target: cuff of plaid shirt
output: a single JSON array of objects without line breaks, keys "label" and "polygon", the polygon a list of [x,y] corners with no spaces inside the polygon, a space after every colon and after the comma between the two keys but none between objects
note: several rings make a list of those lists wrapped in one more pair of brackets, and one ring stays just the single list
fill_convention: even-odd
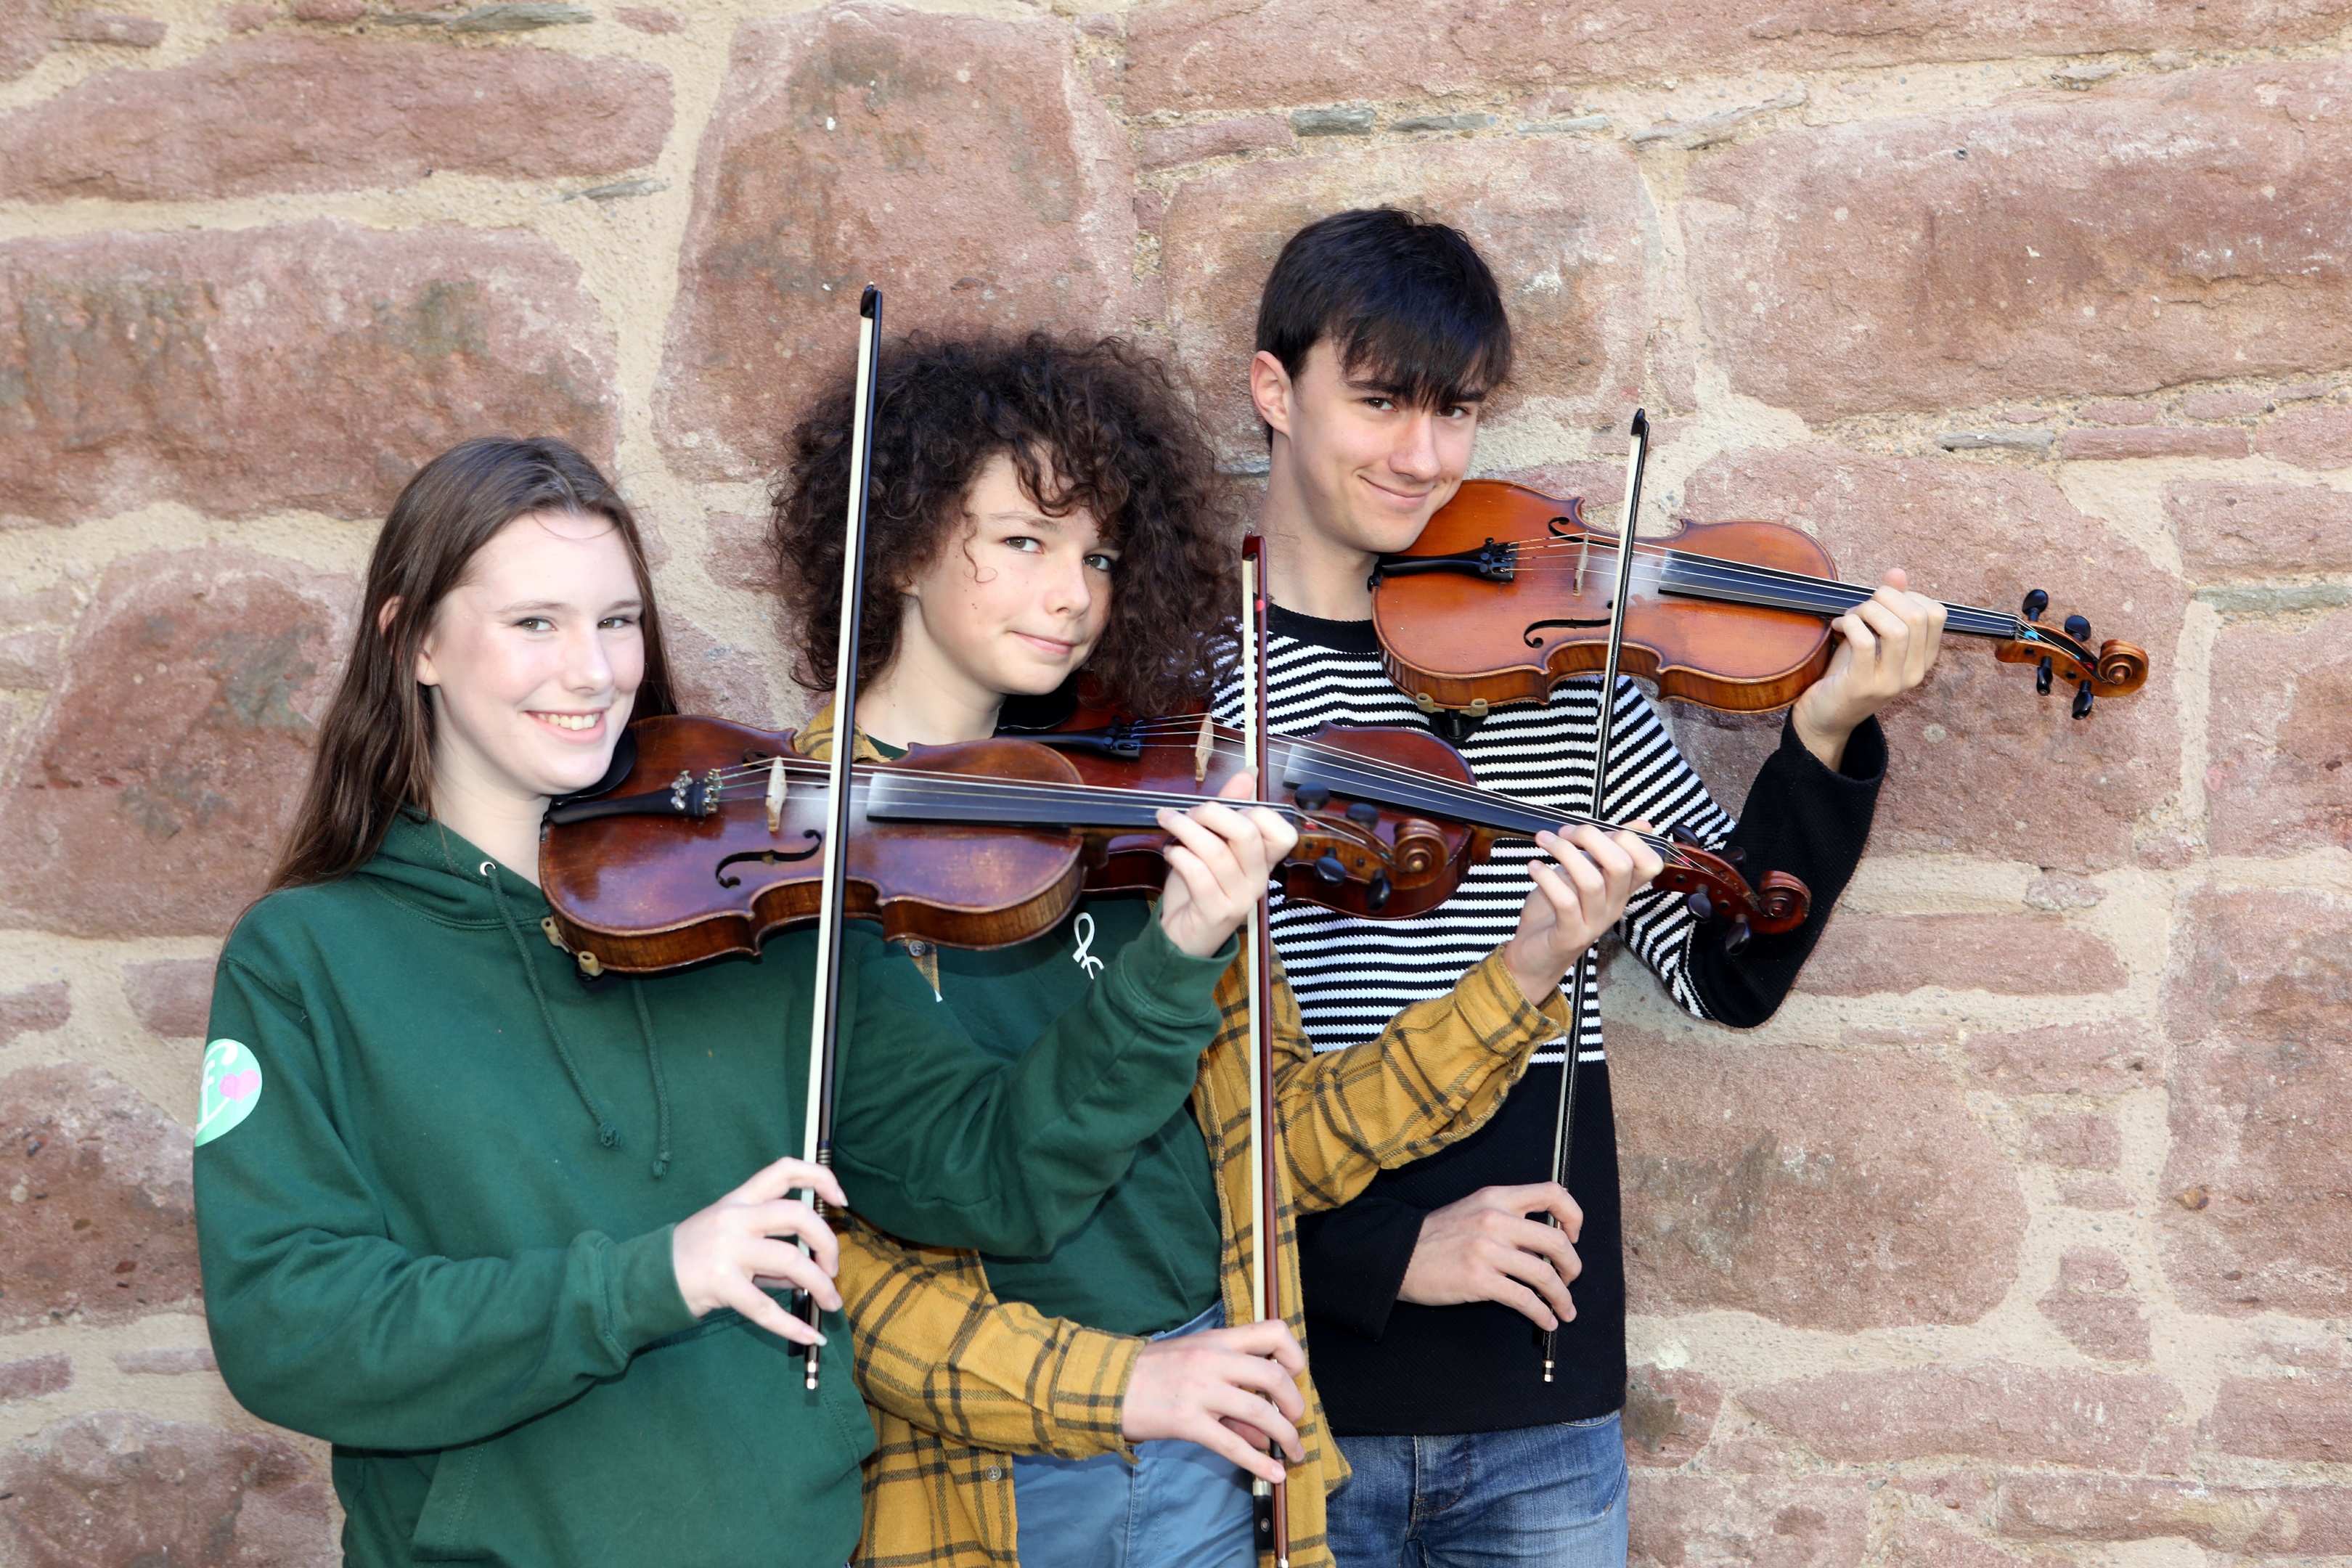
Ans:
[{"label": "cuff of plaid shirt", "polygon": [[1539,1008],[1530,1004],[1510,973],[1499,946],[1458,982],[1454,995],[1462,1016],[1489,1049],[1507,1054],[1518,1051],[1531,1040],[1539,1043],[1563,1037],[1571,1021],[1566,994],[1555,987]]}]

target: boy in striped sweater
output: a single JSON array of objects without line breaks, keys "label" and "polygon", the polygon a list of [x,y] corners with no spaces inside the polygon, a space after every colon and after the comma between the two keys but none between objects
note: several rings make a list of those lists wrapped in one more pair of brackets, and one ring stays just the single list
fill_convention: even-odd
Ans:
[{"label": "boy in striped sweater", "polygon": [[[1571,1163],[1565,1189],[1549,1180],[1565,1040],[1541,1050],[1489,1124],[1423,1160],[1381,1173],[1359,1197],[1298,1225],[1311,1364],[1353,1479],[1330,1496],[1329,1539],[1339,1568],[1464,1563],[1618,1564],[1626,1554],[1625,1473],[1618,1421],[1627,1377],[1616,1149],[1594,963],[1569,972],[1583,988]],[[1262,294],[1249,390],[1270,438],[1270,475],[1260,528],[1270,542],[1269,721],[1276,732],[1303,732],[1327,721],[1410,726],[1425,721],[1382,671],[1368,581],[1381,555],[1408,549],[1467,472],[1482,400],[1508,377],[1512,333],[1496,283],[1466,237],[1383,207],[1335,214],[1291,237]],[[1784,998],[1864,850],[1886,758],[1876,710],[1925,679],[1937,649],[1944,612],[1891,570],[1876,596],[1834,624],[1843,639],[1827,674],[1798,700],[1736,824],[1710,796],[1638,688],[1621,679],[1602,817],[1688,829],[1708,847],[1738,846],[1750,878],[1784,869],[1811,888],[1812,913],[1797,931],[1753,939],[1736,955],[1671,892],[1648,889],[1628,903],[1618,934],[1687,1013],[1738,1028],[1760,1025]],[[1273,934],[1318,1052],[1373,1038],[1398,1011],[1445,990],[1513,931],[1534,848],[1506,844],[1441,907],[1402,921],[1367,922],[1290,900],[1276,903]],[[1600,682],[1583,679],[1491,712],[1459,742],[1483,787],[1570,811],[1590,802]],[[1545,1382],[1532,1323],[1559,1330],[1556,1381]],[[1227,687],[1218,716],[1237,719],[1238,696]]]}]

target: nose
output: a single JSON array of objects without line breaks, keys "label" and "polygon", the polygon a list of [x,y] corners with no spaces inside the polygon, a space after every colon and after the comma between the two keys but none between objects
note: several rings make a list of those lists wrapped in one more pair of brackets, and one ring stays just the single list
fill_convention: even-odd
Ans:
[{"label": "nose", "polygon": [[1389,468],[1401,477],[1422,482],[1433,482],[1442,476],[1442,465],[1435,440],[1437,414],[1425,409],[1413,412],[1401,426],[1389,458]]},{"label": "nose", "polygon": [[1045,608],[1055,616],[1082,622],[1091,611],[1095,588],[1086,560],[1087,551],[1073,549],[1058,552],[1057,569],[1048,574]]},{"label": "nose", "polygon": [[606,647],[604,628],[593,621],[573,627],[565,639],[564,681],[568,689],[593,696],[611,690],[614,685],[614,665]]}]

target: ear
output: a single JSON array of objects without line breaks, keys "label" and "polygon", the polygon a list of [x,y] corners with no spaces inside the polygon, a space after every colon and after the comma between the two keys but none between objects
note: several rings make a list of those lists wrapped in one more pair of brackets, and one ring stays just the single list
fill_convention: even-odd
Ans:
[{"label": "ear", "polygon": [[[429,626],[419,644],[415,667],[415,679],[420,686],[436,687],[440,683],[434,659],[435,634]],[[378,625],[380,633],[387,633],[403,602],[396,596],[388,600],[379,613]]]},{"label": "ear", "polygon": [[1276,432],[1289,437],[1295,392],[1294,383],[1278,358],[1266,350],[1255,353],[1250,366],[1250,391],[1259,418]]}]

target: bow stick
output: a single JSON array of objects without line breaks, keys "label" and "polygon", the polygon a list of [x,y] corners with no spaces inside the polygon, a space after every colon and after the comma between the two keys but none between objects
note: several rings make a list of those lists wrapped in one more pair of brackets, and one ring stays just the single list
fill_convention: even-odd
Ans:
[{"label": "bow stick", "polygon": [[[861,294],[858,354],[851,439],[850,477],[828,779],[829,822],[824,843],[803,1145],[806,1162],[829,1168],[833,1163],[833,1130],[847,837],[852,812],[850,779],[857,695],[863,572],[878,365],[880,293],[869,284]],[[793,1311],[814,1329],[821,1313],[811,1292],[793,1291]],[[820,1350],[813,1343],[805,1347],[805,1389],[819,1387]],[[823,1200],[814,1189],[803,1189],[804,1199],[818,1215],[825,1214]]]},{"label": "bow stick", "polygon": [[[1588,815],[1597,820],[1602,816],[1604,784],[1612,751],[1616,683],[1635,551],[1621,547],[1613,595],[1610,602],[1610,622],[1596,724],[1596,753]],[[1582,1038],[1586,976],[1598,942],[1580,954],[1572,973],[1570,1012],[1556,1117],[1550,1179],[1566,1188],[1573,1138],[1572,1121]],[[1634,535],[1649,435],[1645,411],[1637,409],[1632,420],[1624,502],[1619,534],[1621,544],[1630,546]],[[1556,1327],[1541,1332],[1542,1382],[1553,1383],[1558,1331]],[[1557,1216],[1547,1217],[1557,1227]]]},{"label": "bow stick", "polygon": [[[1274,1079],[1271,989],[1273,954],[1266,898],[1261,896],[1245,931],[1244,973],[1252,1054],[1248,1126],[1252,1156],[1253,1227],[1251,1279],[1256,1288],[1259,1320],[1279,1321],[1283,1317],[1279,1279],[1277,1155],[1280,1117]],[[1244,540],[1241,570],[1244,603],[1239,639],[1244,764],[1255,773],[1255,797],[1262,805],[1269,802],[1266,763],[1267,708],[1263,658],[1266,639],[1267,602],[1264,585],[1265,548],[1263,539],[1252,534]],[[1258,1551],[1271,1555],[1276,1568],[1289,1568],[1286,1482],[1254,1479],[1252,1490]]]}]

